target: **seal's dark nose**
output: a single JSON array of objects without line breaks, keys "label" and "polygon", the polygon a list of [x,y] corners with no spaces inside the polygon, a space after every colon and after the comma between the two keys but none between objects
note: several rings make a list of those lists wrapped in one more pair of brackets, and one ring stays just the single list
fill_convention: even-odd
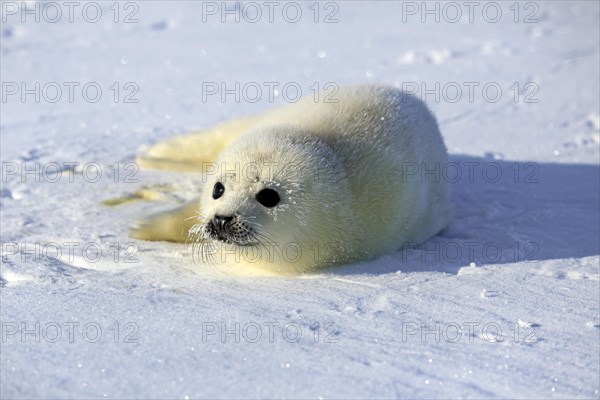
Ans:
[{"label": "seal's dark nose", "polygon": [[230,224],[234,217],[230,216],[215,215],[213,219],[213,224],[218,232],[221,233],[225,231]]}]

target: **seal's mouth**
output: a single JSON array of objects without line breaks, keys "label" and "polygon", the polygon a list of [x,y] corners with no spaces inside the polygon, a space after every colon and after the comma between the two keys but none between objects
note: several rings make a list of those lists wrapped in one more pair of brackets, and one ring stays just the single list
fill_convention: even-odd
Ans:
[{"label": "seal's mouth", "polygon": [[252,236],[250,230],[243,235],[242,236],[230,234],[227,230],[220,229],[211,221],[205,225],[205,232],[210,239],[223,243],[243,247],[250,247],[257,246],[260,244],[251,240]]},{"label": "seal's mouth", "polygon": [[256,243],[247,241],[240,241],[224,235],[219,235],[215,236],[211,235],[210,236],[211,239],[216,240],[225,244],[229,244],[238,246],[243,247],[250,247],[257,246],[260,244]]},{"label": "seal's mouth", "polygon": [[215,239],[223,243],[243,247],[252,247],[260,245],[258,243],[248,242],[240,242],[232,240],[228,238],[219,237],[219,238]]}]

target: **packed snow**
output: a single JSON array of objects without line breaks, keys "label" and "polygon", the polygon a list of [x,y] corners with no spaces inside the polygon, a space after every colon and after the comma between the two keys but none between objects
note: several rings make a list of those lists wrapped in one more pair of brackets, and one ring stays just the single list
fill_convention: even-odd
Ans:
[{"label": "packed snow", "polygon": [[[1,2],[1,125],[2,187],[0,193],[2,257],[1,290],[0,397],[8,398],[599,398],[600,385],[600,80],[599,5],[598,1],[506,2],[191,2],[187,1],[87,2]],[[294,101],[298,93],[313,96],[328,86],[359,83],[393,84],[424,99],[437,116],[452,162],[433,175],[452,180],[455,217],[449,228],[426,242],[379,259],[296,277],[238,277],[219,273],[196,259],[185,245],[131,240],[127,230],[139,217],[174,207],[194,197],[203,184],[199,174],[138,170],[133,161],[144,147],[176,135]],[[112,207],[105,203],[122,195],[132,200]],[[146,191],[158,196],[131,195]]]}]

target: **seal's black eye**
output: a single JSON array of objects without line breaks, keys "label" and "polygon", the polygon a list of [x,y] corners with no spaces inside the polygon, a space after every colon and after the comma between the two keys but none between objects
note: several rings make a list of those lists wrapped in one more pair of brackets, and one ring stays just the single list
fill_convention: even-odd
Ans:
[{"label": "seal's black eye", "polygon": [[280,199],[279,195],[275,190],[267,188],[260,191],[256,196],[256,200],[262,205],[268,208],[274,207],[279,203]]},{"label": "seal's black eye", "polygon": [[225,190],[225,189],[221,182],[217,182],[214,187],[212,195],[213,199],[217,199],[221,197],[223,194]]}]

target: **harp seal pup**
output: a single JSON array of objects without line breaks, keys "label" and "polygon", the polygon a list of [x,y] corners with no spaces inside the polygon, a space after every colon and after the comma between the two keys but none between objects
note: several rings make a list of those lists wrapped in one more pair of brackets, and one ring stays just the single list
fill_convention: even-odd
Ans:
[{"label": "harp seal pup", "polygon": [[135,239],[191,242],[195,252],[211,265],[237,274],[258,271],[279,274],[310,272],[329,266],[369,260],[401,250],[406,245],[422,242],[446,227],[452,216],[448,183],[438,173],[447,161],[447,151],[434,117],[423,102],[413,96],[391,87],[363,85],[339,88],[336,93],[329,93],[330,102],[316,102],[312,96],[254,117],[226,122],[206,131],[179,137],[156,145],[137,160],[142,167],[202,172],[205,185],[197,199],[175,210],[149,217],[130,232]]}]

